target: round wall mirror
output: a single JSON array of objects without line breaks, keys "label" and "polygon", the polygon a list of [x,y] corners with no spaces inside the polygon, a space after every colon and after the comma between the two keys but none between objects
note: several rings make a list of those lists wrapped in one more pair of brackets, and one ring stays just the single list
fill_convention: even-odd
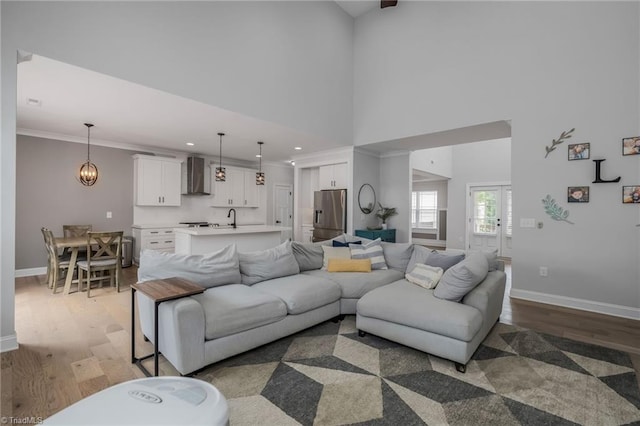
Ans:
[{"label": "round wall mirror", "polygon": [[369,214],[373,212],[377,202],[374,188],[370,184],[366,183],[360,187],[358,194],[358,204],[361,212],[365,214]]}]

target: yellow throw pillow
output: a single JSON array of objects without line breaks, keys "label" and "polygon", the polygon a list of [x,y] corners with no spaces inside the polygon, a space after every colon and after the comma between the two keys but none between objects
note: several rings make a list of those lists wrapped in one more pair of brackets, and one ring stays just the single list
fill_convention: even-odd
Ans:
[{"label": "yellow throw pillow", "polygon": [[352,259],[332,258],[328,259],[328,266],[327,268],[328,272],[371,272],[371,259]]}]

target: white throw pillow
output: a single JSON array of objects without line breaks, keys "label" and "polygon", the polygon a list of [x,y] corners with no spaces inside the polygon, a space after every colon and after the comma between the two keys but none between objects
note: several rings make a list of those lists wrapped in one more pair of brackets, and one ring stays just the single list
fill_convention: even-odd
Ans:
[{"label": "white throw pillow", "polygon": [[351,259],[351,250],[347,247],[340,247],[322,246],[323,252],[323,265],[322,270],[327,270],[329,258],[334,258]]},{"label": "white throw pillow", "polygon": [[444,272],[442,268],[429,266],[424,264],[416,264],[413,270],[405,275],[406,280],[427,289],[432,289],[436,287]]}]

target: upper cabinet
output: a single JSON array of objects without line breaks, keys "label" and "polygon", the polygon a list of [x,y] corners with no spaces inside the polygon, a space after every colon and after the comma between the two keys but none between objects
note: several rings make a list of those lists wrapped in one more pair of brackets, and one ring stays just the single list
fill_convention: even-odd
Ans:
[{"label": "upper cabinet", "polygon": [[321,190],[332,189],[346,189],[348,185],[348,172],[347,163],[341,163],[337,164],[333,164],[319,167],[319,184]]},{"label": "upper cabinet", "polygon": [[181,160],[176,159],[142,155],[133,155],[134,161],[135,204],[139,206],[180,206],[181,202]]},{"label": "upper cabinet", "polygon": [[255,176],[256,170],[251,170],[232,167],[226,167],[226,180],[223,182],[219,181],[215,181],[215,177],[212,178],[213,198],[212,207],[259,207],[260,203],[260,190],[265,187],[256,185]]}]

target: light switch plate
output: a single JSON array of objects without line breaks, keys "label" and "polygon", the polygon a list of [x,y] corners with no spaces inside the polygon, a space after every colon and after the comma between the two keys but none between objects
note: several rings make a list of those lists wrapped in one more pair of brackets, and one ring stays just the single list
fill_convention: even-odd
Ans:
[{"label": "light switch plate", "polygon": [[521,218],[520,221],[520,227],[523,228],[535,228],[535,219],[533,218]]}]

